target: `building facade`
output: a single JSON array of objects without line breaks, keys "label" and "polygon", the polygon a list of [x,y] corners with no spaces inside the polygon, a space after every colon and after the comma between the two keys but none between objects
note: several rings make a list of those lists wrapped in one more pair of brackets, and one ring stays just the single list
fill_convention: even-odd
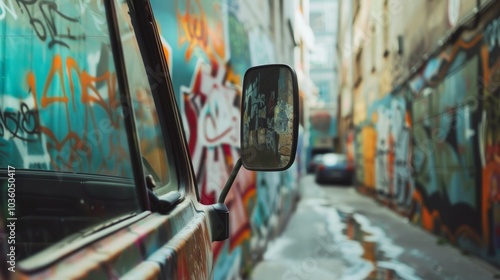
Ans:
[{"label": "building facade", "polygon": [[344,98],[352,97],[352,106],[341,106],[341,114],[348,122],[340,125],[342,129],[351,126],[354,131],[353,140],[356,160],[357,184],[360,190],[372,195],[425,229],[500,267],[500,229],[498,189],[500,177],[498,111],[500,60],[499,22],[500,6],[496,1],[404,1],[372,0],[354,2],[341,9],[350,11],[340,13],[342,29],[351,24],[352,34],[340,33],[338,54],[343,58],[343,70],[341,103],[347,104]]},{"label": "building facade", "polygon": [[338,26],[338,21],[334,20],[338,13],[339,1],[314,0],[310,2],[310,22],[311,28],[314,34],[314,45],[310,51],[310,73],[316,87],[315,94],[309,98],[308,107],[308,131],[309,135],[308,158],[319,151],[332,151],[338,148],[337,137],[338,98],[339,78],[338,72],[339,64],[336,58],[336,50]]}]

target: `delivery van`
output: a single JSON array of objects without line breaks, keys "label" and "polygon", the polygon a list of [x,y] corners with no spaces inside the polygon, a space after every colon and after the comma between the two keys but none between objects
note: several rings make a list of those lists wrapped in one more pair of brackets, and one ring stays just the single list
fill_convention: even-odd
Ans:
[{"label": "delivery van", "polygon": [[249,68],[245,74],[241,88],[241,115],[239,120],[241,149],[239,157],[215,204],[205,206],[201,203],[180,114],[176,101],[166,55],[149,0],[72,1],[62,0],[4,0],[0,5],[0,279],[213,279],[212,242],[227,239],[231,225],[231,215],[224,201],[241,166],[249,170],[272,171],[285,170],[293,163],[297,146],[298,120],[298,88],[296,74],[292,68],[284,64],[262,65]]}]

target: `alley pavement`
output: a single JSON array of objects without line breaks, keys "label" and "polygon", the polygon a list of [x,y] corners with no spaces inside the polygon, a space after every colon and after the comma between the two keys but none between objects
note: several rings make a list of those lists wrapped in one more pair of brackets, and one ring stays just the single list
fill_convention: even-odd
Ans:
[{"label": "alley pavement", "polygon": [[464,254],[458,249],[409,222],[404,218],[366,196],[360,194],[351,186],[319,186],[314,183],[314,176],[307,175],[301,183],[302,197],[282,234],[270,242],[262,260],[253,270],[250,279],[259,280],[271,279],[276,280],[339,279],[500,279],[500,270],[485,262],[472,256]]}]

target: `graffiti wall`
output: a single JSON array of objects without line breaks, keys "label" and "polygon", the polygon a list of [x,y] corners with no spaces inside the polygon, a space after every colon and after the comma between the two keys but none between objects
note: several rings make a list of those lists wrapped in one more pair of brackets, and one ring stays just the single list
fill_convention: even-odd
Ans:
[{"label": "graffiti wall", "polygon": [[[0,46],[2,74],[0,81],[0,167],[12,165],[18,168],[124,176],[131,175],[130,157],[120,96],[102,1],[88,1],[84,2],[0,0],[0,35],[5,38]],[[244,1],[175,1],[152,1],[184,125],[202,204],[211,204],[215,202],[240,154],[239,139],[241,87],[244,71],[252,65],[274,62],[275,52],[273,43],[264,26],[254,23],[248,28],[250,18],[246,13]],[[241,169],[226,200],[231,213],[230,238],[226,241],[213,244],[214,254],[215,279],[237,277],[246,271],[254,261],[252,257],[264,249],[269,238],[278,231],[286,216],[291,212],[297,191],[297,173],[295,165],[288,172],[256,173]],[[131,91],[141,150],[148,161],[158,174],[165,174],[165,178],[159,178],[163,183],[169,179],[164,165],[166,157],[147,78],[154,69],[142,69],[138,49],[125,13],[119,22],[124,51],[128,56],[126,68],[134,73],[127,82]]]},{"label": "graffiti wall", "polygon": [[[175,92],[183,120],[189,148],[192,158],[202,204],[214,204],[236,161],[240,155],[240,112],[241,86],[245,70],[250,66],[275,62],[275,49],[271,38],[262,23],[254,22],[245,7],[254,2],[217,0],[209,1],[194,0],[182,1],[177,0],[169,1],[152,0],[152,4],[169,62]],[[254,260],[251,257],[265,248],[268,239],[277,230],[285,215],[290,212],[297,191],[296,166],[290,171],[277,173],[256,173],[241,169],[227,198],[227,203],[231,212],[230,239],[224,242],[214,243],[215,279],[224,279],[234,277],[246,272]]]},{"label": "graffiti wall", "polygon": [[[121,176],[130,177],[131,171],[129,149],[124,123],[126,111],[121,106],[121,99],[105,16],[104,6],[101,2],[67,4],[60,1],[19,1],[3,1],[0,6],[0,33],[5,39],[0,46],[0,53],[3,75],[0,81],[0,166],[14,165],[20,168]],[[128,22],[122,18],[123,47],[130,57],[126,68],[134,68],[135,74],[128,82],[132,94],[138,129],[140,133],[140,144],[144,155],[159,174],[164,174],[163,182],[167,181],[165,169],[166,156],[154,107],[151,110],[152,98],[147,94],[150,90],[145,69],[135,66],[141,59]]]},{"label": "graffiti wall", "polygon": [[357,143],[360,147],[358,150],[357,170],[360,170],[357,175],[357,180],[368,190],[382,199],[389,199],[396,207],[404,207],[408,205],[411,197],[414,186],[413,180],[411,176],[410,155],[410,138],[411,120],[410,113],[407,109],[405,98],[399,94],[389,95],[371,104],[367,114],[369,118],[358,130]]},{"label": "graffiti wall", "polygon": [[[92,219],[92,227],[96,228],[99,223],[126,212],[117,205],[88,202],[85,196],[73,201],[70,195],[57,195],[45,186],[60,184],[65,189],[74,187],[67,174],[92,174],[131,177],[132,167],[124,118],[132,111],[123,109],[117,76],[103,1],[37,1],[9,0],[0,2],[0,167],[25,171],[51,170],[38,177],[34,171],[30,176],[42,178],[34,188],[43,191],[43,196],[30,193],[28,180],[18,179],[17,207],[7,208],[7,203],[1,203],[0,217],[8,217],[23,211],[14,218],[17,222],[17,242],[7,242],[4,219],[0,223],[0,245],[2,252],[6,252],[7,244],[16,245],[18,251],[11,249],[15,260],[19,261],[73,234],[86,232],[86,215],[61,205],[69,204],[99,212]],[[118,278],[145,259],[144,248],[151,253],[171,239],[180,230],[178,225],[166,225],[168,218],[152,215],[148,226],[143,225],[126,228],[92,246],[83,249],[67,259],[32,276],[39,279],[98,278]],[[125,5],[117,15],[123,50],[127,53],[126,70],[135,69],[128,79],[142,154],[159,176],[163,186],[174,176],[165,170],[167,160],[147,77],[130,21],[126,16],[128,9]],[[200,263],[190,262],[186,255],[178,256],[171,268],[208,272],[205,261],[210,259],[208,227],[201,214],[189,209],[192,217],[197,216],[197,227],[191,235],[186,233],[175,249],[195,257]],[[7,193],[7,180],[0,181],[0,199],[15,198]],[[79,227],[72,227],[62,222],[51,223],[50,215],[56,216],[58,221],[77,219]],[[36,203],[27,207],[25,197],[36,197],[37,203],[51,205],[39,208]],[[139,204],[135,196],[125,208],[137,211]],[[4,278],[5,254],[2,258],[0,278]],[[155,222],[165,222],[165,230],[155,228]],[[34,212],[40,212],[43,219],[31,216],[30,207]],[[190,245],[187,238],[192,238],[202,248]],[[162,239],[145,237],[150,233],[165,237]],[[17,267],[19,274],[13,278],[27,278]],[[58,183],[49,178],[52,174],[57,176]],[[87,183],[88,178],[78,180],[79,184]],[[160,273],[159,267],[149,273]],[[173,255],[177,252],[171,249],[169,254]],[[13,182],[8,188],[15,189]],[[46,247],[32,246],[37,243]],[[49,230],[53,224],[56,231]],[[89,261],[82,265],[82,259]],[[41,222],[46,226],[36,226]],[[53,258],[50,253],[45,258]]]},{"label": "graffiti wall", "polygon": [[[427,230],[444,237],[464,249],[500,266],[500,117],[498,112],[500,107],[500,16],[497,4],[482,16],[482,20],[473,31],[464,31],[454,41],[450,41],[438,54],[430,58],[415,76],[389,95],[371,105],[367,120],[357,128],[356,145],[362,159],[358,159],[357,165],[360,170],[357,177],[361,190],[368,191]],[[375,153],[369,153],[373,148]]]},{"label": "graffiti wall", "polygon": [[[86,6],[86,11],[79,15],[69,14],[57,2],[50,6],[46,5],[41,1],[6,1],[2,1],[2,9],[0,25],[2,33],[10,35],[0,47],[0,54],[5,75],[0,81],[0,145],[2,153],[0,157],[0,165],[5,167],[8,163],[3,161],[8,159],[10,164],[20,167],[47,170],[72,171],[120,175],[128,173],[128,166],[119,167],[114,165],[116,161],[129,163],[128,146],[120,139],[126,139],[123,124],[119,116],[121,109],[116,89],[116,75],[111,57],[108,53],[109,37],[97,35],[107,32],[107,25],[88,25],[84,31],[80,22],[84,20],[93,21],[93,15],[104,15],[98,6]],[[106,159],[93,143],[97,141],[96,133],[101,133],[101,138],[105,138],[100,149],[113,150]],[[102,135],[98,120],[106,119],[107,134]],[[84,37],[93,34],[96,39],[91,43],[86,43]],[[58,127],[50,125],[57,119]],[[49,16],[44,16],[47,10],[50,10]],[[56,20],[59,24],[53,25]],[[109,128],[115,129],[112,133]]]}]

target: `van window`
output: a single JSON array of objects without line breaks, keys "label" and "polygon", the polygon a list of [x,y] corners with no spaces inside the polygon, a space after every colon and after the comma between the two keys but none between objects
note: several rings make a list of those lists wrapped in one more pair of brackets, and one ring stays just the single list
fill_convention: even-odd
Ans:
[{"label": "van window", "polygon": [[[177,181],[174,177],[176,172],[172,172],[173,164],[169,165],[167,157],[166,146],[164,142],[154,101],[152,94],[153,86],[157,86],[155,83],[161,74],[157,68],[150,67],[146,70],[139,48],[134,30],[129,15],[129,7],[125,0],[117,0],[118,4],[118,19],[120,35],[125,56],[125,64],[128,75],[127,80],[132,99],[134,110],[137,130],[144,167],[145,175],[152,175],[157,184],[156,192],[160,195],[170,191],[178,189]],[[152,85],[148,82],[152,80]]]},{"label": "van window", "polygon": [[[24,1],[14,6],[0,23],[0,57],[1,61],[0,94],[0,167],[10,165],[20,169],[40,170],[122,176],[131,177],[130,158],[116,78],[113,57],[110,50],[110,44],[103,4],[96,5],[86,4],[82,14],[80,4],[67,1],[55,1],[53,6]],[[45,16],[50,9],[49,17]]]},{"label": "van window", "polygon": [[[118,86],[105,9],[102,1],[78,1],[56,0],[51,2],[37,1],[19,1],[5,9],[0,22],[0,193],[2,217],[16,217],[16,259],[21,260],[54,245],[61,246],[74,239],[127,218],[141,211],[134,182],[129,146],[120,99],[122,95]],[[164,145],[158,138],[157,119],[150,103],[148,85],[139,81],[146,80],[141,62],[137,60],[135,78],[129,80],[134,96],[141,146],[144,156],[164,183],[169,181],[165,165]],[[13,185],[15,190],[15,206],[11,209],[4,205],[9,191]],[[130,36],[128,55],[133,56],[139,52],[133,44],[134,38]]]}]

